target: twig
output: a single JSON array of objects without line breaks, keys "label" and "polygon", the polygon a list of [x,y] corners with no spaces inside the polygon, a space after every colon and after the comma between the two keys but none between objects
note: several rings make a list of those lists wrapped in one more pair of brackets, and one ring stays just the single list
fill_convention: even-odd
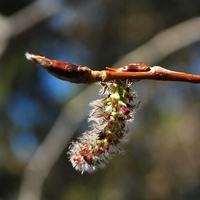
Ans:
[{"label": "twig", "polygon": [[147,79],[167,81],[178,81],[194,83],[200,83],[200,75],[190,74],[182,72],[178,72],[169,70],[159,66],[155,66],[151,67],[144,63],[131,63],[127,65],[117,68],[106,68],[106,70],[99,71],[95,71],[85,66],[77,65],[68,62],[64,62],[56,60],[52,60],[44,57],[32,54],[26,53],[25,55],[27,59],[39,65],[46,70],[46,71],[60,79],[74,83],[84,83],[89,84],[101,81],[103,82],[112,81],[110,80],[129,79],[138,80]]},{"label": "twig", "polygon": [[[39,200],[42,195],[42,189],[45,179],[49,174],[51,169],[55,163],[69,141],[69,139],[63,139],[63,137],[57,137],[57,134],[61,134],[65,136],[75,131],[73,130],[69,130],[70,128],[74,129],[81,123],[77,119],[78,114],[74,119],[71,119],[73,115],[69,112],[72,112],[72,106],[73,108],[73,113],[77,113],[74,111],[80,103],[86,104],[85,99],[95,99],[92,96],[88,97],[88,95],[94,95],[96,90],[95,86],[92,87],[88,87],[83,91],[86,96],[82,97],[82,93],[77,95],[70,103],[68,101],[66,109],[60,114],[57,120],[52,126],[51,130],[44,139],[36,153],[32,158],[29,163],[25,169],[24,175],[21,183],[18,200],[28,199],[30,200],[30,195],[32,200]],[[179,24],[169,28],[158,34],[153,38],[146,43],[134,50],[120,58],[120,61],[115,62],[114,66],[121,66],[134,60],[142,60],[151,64],[157,63],[168,56],[184,47],[188,46],[200,40],[200,32],[198,31],[200,28],[200,17],[190,19]],[[148,95],[142,100],[143,106],[149,102],[153,96],[156,90],[152,90],[150,95]],[[63,128],[56,124],[62,123],[63,119],[62,117],[63,113],[68,113],[71,120],[65,120]],[[51,162],[49,161],[47,165],[45,158],[49,157],[49,149],[56,154],[53,157],[51,153]],[[35,176],[41,177],[40,184],[37,188],[35,187],[38,183]],[[33,170],[29,170],[29,166],[39,166],[34,170],[34,177],[32,171]],[[86,107],[82,106],[81,114],[85,108]],[[177,38],[178,35],[179,41],[171,38]],[[40,158],[35,159],[36,155]],[[55,143],[55,137],[58,140]],[[168,33],[175,33],[173,35]],[[44,177],[44,171],[46,174]],[[64,127],[65,131],[62,130]],[[174,41],[170,43],[169,41]],[[83,114],[82,117],[86,115]],[[41,153],[42,149],[44,151]]]}]

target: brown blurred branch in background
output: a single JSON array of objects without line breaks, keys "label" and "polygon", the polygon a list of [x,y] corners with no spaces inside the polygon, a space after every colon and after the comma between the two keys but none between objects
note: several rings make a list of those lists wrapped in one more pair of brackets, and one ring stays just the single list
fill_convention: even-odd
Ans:
[{"label": "brown blurred branch in background", "polygon": [[32,3],[19,11],[8,17],[6,17],[0,14],[0,28],[1,26],[0,33],[0,55],[4,52],[10,39],[19,35],[36,25],[47,18],[60,12],[61,12],[64,7],[59,3],[51,1],[51,4],[49,1],[45,0],[37,0]]},{"label": "brown blurred branch in background", "polygon": [[195,17],[180,23],[168,29],[164,30],[151,39],[143,45],[142,45],[130,52],[120,58],[114,65],[115,66],[121,66],[127,63],[129,63],[135,61],[141,61],[149,64],[152,65],[162,60],[171,54],[183,48],[193,44],[194,43],[200,41],[200,17]]}]

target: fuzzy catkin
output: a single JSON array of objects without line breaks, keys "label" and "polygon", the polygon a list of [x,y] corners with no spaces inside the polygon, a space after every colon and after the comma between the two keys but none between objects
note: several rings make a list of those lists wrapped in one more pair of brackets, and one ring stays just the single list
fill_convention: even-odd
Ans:
[{"label": "fuzzy catkin", "polygon": [[89,117],[89,122],[92,122],[91,130],[85,132],[79,137],[77,141],[71,143],[68,153],[70,161],[75,169],[82,172],[93,172],[101,168],[105,167],[105,165],[112,156],[114,154],[123,152],[119,146],[120,144],[125,142],[128,140],[130,132],[127,127],[128,123],[133,121],[134,118],[133,115],[139,104],[135,104],[136,97],[137,97],[136,93],[131,91],[131,82],[127,81],[113,81],[111,82],[101,83],[102,87],[100,94],[106,97],[96,100],[89,104],[92,108]]}]

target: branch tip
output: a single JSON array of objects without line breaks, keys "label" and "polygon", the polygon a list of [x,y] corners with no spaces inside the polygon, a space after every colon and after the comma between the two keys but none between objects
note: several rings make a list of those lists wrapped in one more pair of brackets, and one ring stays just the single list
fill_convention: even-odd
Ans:
[{"label": "branch tip", "polygon": [[27,60],[31,60],[33,54],[30,54],[28,51],[27,53],[26,51],[25,56]]}]

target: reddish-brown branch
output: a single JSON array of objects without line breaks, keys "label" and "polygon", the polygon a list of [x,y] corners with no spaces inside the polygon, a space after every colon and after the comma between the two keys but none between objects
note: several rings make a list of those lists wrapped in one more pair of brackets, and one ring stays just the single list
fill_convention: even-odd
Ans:
[{"label": "reddish-brown branch", "polygon": [[106,70],[99,71],[95,71],[85,66],[77,65],[71,63],[54,60],[49,59],[44,57],[26,53],[26,58],[31,61],[39,65],[47,71],[58,78],[64,80],[74,83],[84,83],[89,84],[101,81],[105,82],[113,80],[126,79],[140,80],[144,79],[148,79],[166,81],[178,81],[194,83],[200,83],[200,75],[191,74],[180,72],[173,71],[163,68],[159,66],[155,66],[151,67],[144,63],[133,63],[117,68],[106,68]]},{"label": "reddish-brown branch", "polygon": [[106,71],[102,77],[103,81],[109,81],[115,79],[133,79],[137,80],[148,79],[156,80],[169,81],[178,81],[194,83],[200,83],[200,75],[191,74],[180,72],[173,71],[157,66],[153,66],[150,71],[138,72],[118,72]]}]

